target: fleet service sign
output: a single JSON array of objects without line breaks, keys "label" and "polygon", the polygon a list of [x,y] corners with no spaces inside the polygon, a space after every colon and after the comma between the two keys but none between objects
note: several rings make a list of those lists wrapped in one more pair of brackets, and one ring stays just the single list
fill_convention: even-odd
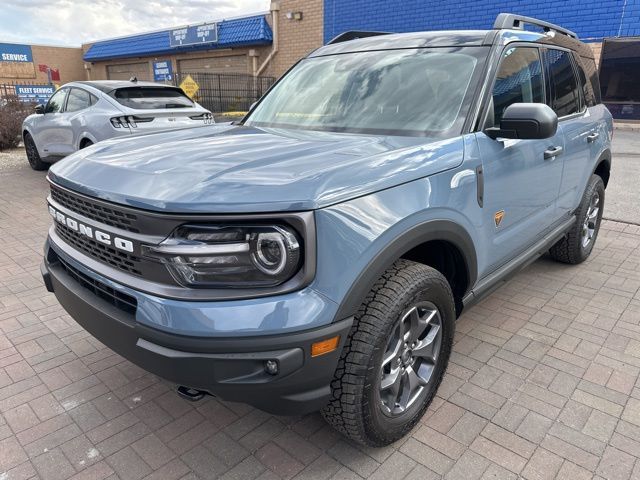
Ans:
[{"label": "fleet service sign", "polygon": [[35,78],[35,70],[31,46],[27,45],[0,43],[0,77],[11,78]]},{"label": "fleet service sign", "polygon": [[46,104],[51,95],[55,92],[55,86],[39,85],[16,85],[15,90],[16,94],[21,101],[26,103],[30,102],[42,104]]},{"label": "fleet service sign", "polygon": [[216,23],[211,23],[207,24],[204,24],[188,26],[178,29],[172,30],[170,33],[170,46],[175,48],[176,47],[212,43],[216,43],[218,40],[218,29]]},{"label": "fleet service sign", "polygon": [[172,62],[169,60],[164,60],[162,61],[157,61],[153,62],[154,81],[159,82],[171,81],[173,79]]}]

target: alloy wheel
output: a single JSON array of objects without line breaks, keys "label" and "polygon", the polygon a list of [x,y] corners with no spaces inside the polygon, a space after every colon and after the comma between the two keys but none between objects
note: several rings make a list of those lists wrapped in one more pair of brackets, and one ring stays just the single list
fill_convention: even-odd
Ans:
[{"label": "alloy wheel", "polygon": [[430,302],[421,302],[408,309],[396,324],[386,347],[380,371],[381,378],[380,385],[380,407],[384,414],[391,417],[400,415],[413,405],[432,378],[437,364],[442,342],[442,319],[436,306]]},{"label": "alloy wheel", "polygon": [[585,248],[590,244],[595,234],[600,208],[600,196],[596,191],[591,199],[587,213],[582,228],[582,247]]}]

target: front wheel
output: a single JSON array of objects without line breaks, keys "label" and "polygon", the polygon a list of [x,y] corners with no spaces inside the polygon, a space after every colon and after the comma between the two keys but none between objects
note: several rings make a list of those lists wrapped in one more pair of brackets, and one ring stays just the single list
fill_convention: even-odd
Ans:
[{"label": "front wheel", "polygon": [[25,149],[27,157],[29,164],[33,170],[39,171],[46,170],[50,165],[44,162],[43,162],[39,154],[35,143],[32,137],[29,133],[25,133],[24,137],[24,141]]},{"label": "front wheel", "polygon": [[576,222],[566,236],[550,248],[550,256],[557,261],[569,264],[579,264],[588,258],[594,246],[598,234],[603,213],[605,194],[605,186],[601,177],[594,174],[590,179],[580,204],[576,212]]},{"label": "front wheel", "polygon": [[379,279],[359,310],[343,351],[331,385],[332,398],[322,411],[324,418],[336,429],[353,440],[365,445],[376,446],[388,445],[404,436],[421,418],[436,392],[448,363],[454,334],[455,306],[450,286],[442,274],[430,267],[406,260],[399,260]]}]

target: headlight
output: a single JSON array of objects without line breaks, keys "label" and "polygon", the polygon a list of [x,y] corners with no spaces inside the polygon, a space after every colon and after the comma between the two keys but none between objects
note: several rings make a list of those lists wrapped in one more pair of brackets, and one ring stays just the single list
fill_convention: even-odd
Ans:
[{"label": "headlight", "polygon": [[146,246],[142,248],[146,255],[159,260],[165,264],[177,282],[188,287],[223,288],[273,287],[282,284],[291,278],[300,270],[302,261],[301,245],[293,229],[285,225],[263,226],[204,226],[181,226],[168,238],[157,246]]}]

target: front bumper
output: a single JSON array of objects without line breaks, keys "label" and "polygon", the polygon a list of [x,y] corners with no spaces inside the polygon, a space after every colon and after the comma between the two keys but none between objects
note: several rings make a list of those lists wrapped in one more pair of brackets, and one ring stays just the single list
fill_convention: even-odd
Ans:
[{"label": "front bumper", "polygon": [[[95,293],[95,286],[88,288],[48,246],[41,270],[47,290],[54,292],[61,305],[82,327],[111,349],[142,368],[174,383],[209,392],[225,400],[243,402],[274,414],[303,414],[320,409],[329,400],[330,386],[339,356],[353,321],[349,318],[318,328],[275,335],[223,337],[188,336],[160,330],[136,321],[135,314],[124,310]],[[314,342],[340,335],[339,348],[322,356],[310,357],[311,346]],[[276,360],[280,369],[278,375],[270,375],[265,370],[266,360]]]}]

